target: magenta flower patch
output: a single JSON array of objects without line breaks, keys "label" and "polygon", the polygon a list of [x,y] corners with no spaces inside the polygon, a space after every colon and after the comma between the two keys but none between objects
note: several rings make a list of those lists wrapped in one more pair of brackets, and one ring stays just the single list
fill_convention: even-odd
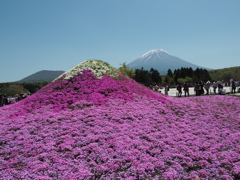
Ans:
[{"label": "magenta flower patch", "polygon": [[239,131],[240,115],[240,101],[238,97],[224,96],[208,96],[185,98],[172,98],[150,90],[121,75],[117,78],[105,75],[100,80],[91,71],[84,71],[68,80],[58,79],[28,98],[14,104],[0,108],[0,173],[2,179],[47,179],[51,180],[66,179],[126,179],[130,180],[139,179],[162,179],[166,180],[177,179],[193,179],[196,175],[203,179],[240,179],[240,135]]}]

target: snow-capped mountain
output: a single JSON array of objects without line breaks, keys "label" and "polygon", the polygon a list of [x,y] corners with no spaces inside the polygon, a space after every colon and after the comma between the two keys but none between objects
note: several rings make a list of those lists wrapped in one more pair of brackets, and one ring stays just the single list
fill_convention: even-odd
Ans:
[{"label": "snow-capped mountain", "polygon": [[162,49],[153,49],[155,50],[150,50],[150,51],[144,54],[139,58],[135,60],[128,64],[127,64],[130,68],[135,69],[141,69],[142,67],[146,70],[151,70],[149,69],[153,68],[159,71],[161,75],[163,75],[167,74],[168,69],[171,69],[173,72],[176,68],[177,69],[184,67],[190,67],[194,70],[197,68],[210,69],[208,68],[202,67],[191,63],[172,55],[166,51]]}]

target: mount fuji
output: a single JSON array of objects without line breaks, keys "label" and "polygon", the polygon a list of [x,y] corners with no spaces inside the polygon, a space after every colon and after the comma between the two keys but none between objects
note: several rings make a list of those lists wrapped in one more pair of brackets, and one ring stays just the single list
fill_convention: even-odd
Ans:
[{"label": "mount fuji", "polygon": [[166,75],[169,68],[170,69],[173,71],[176,69],[179,69],[183,67],[187,68],[191,68],[190,67],[194,70],[197,68],[209,69],[211,68],[207,68],[196,65],[191,63],[172,55],[166,51],[162,49],[153,49],[144,54],[139,58],[135,60],[128,64],[127,64],[130,68],[135,69],[141,69],[143,66],[144,70],[149,70],[152,68],[153,68],[159,71],[161,75]]}]

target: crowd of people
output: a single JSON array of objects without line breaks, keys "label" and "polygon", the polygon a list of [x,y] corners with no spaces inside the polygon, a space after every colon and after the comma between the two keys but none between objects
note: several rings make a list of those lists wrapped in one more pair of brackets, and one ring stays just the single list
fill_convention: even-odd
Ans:
[{"label": "crowd of people", "polygon": [[[204,84],[201,80],[200,82],[196,82],[194,86],[189,85],[186,81],[183,85],[179,84],[178,84],[176,88],[178,93],[177,96],[180,97],[182,96],[182,91],[184,91],[184,97],[189,96],[189,87],[194,87],[195,95],[198,96],[206,94],[204,95],[209,95],[211,86],[213,89],[214,94],[217,94],[222,95],[226,94],[226,90],[224,89],[224,85],[223,81],[213,82],[208,81],[205,83]],[[235,94],[237,92],[237,86],[239,86],[240,84],[240,82],[233,79],[232,79],[229,84],[225,84],[228,85],[231,87],[231,93]],[[238,90],[239,91],[240,91],[240,87]],[[218,93],[217,91],[218,89]]]},{"label": "crowd of people", "polygon": [[[208,81],[204,83],[203,81],[196,82],[194,85],[187,82],[185,82],[182,84],[179,83],[177,86],[173,86],[175,87],[177,91],[177,95],[175,96],[181,97],[183,96],[188,97],[189,95],[189,89],[192,88],[194,89],[194,95],[199,96],[204,95],[208,95],[213,92],[216,96],[216,94],[222,95],[226,94],[226,89],[223,87],[230,87],[230,93],[234,94],[238,92],[239,94],[240,92],[240,88],[237,87],[240,86],[240,81],[237,81],[233,79],[231,79],[228,83],[224,83],[224,81],[219,81],[215,82],[215,81],[212,82]],[[169,87],[166,83],[165,87],[161,87],[156,84],[154,85],[149,86],[149,88],[155,91],[162,92],[160,93],[165,93],[165,95],[168,95]],[[164,90],[164,92],[161,91]]]},{"label": "crowd of people", "polygon": [[15,96],[9,96],[1,94],[0,95],[0,107],[3,107],[1,106],[12,104],[21,100],[31,95],[31,93],[29,92],[26,93],[18,95],[20,94],[16,94]]}]

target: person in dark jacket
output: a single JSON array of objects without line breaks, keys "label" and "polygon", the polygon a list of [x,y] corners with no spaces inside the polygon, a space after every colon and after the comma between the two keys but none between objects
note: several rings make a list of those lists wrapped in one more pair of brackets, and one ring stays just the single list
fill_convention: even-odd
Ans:
[{"label": "person in dark jacket", "polygon": [[178,93],[178,97],[181,97],[182,93],[182,87],[180,83],[177,87]]},{"label": "person in dark jacket", "polygon": [[194,87],[194,91],[195,91],[197,97],[199,94],[199,86],[198,82],[196,82]]},{"label": "person in dark jacket", "polygon": [[222,95],[223,86],[219,81],[218,86],[218,91],[219,95]]},{"label": "person in dark jacket", "polygon": [[236,84],[234,80],[232,82],[232,86],[231,84],[232,88],[232,93],[235,94],[236,88]]},{"label": "person in dark jacket", "polygon": [[184,94],[185,92],[185,97],[188,96],[189,96],[189,86],[187,82],[185,82],[183,86]]},{"label": "person in dark jacket", "polygon": [[199,95],[205,94],[204,93],[204,88],[203,87],[204,85],[202,81],[199,83]]}]

